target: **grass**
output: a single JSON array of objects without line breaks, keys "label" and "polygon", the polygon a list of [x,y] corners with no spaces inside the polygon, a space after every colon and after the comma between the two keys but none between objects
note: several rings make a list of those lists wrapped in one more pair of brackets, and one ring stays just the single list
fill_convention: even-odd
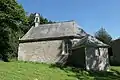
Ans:
[{"label": "grass", "polygon": [[109,72],[88,72],[82,69],[76,68],[66,67],[68,68],[59,68],[55,66],[52,66],[48,64],[37,63],[27,62],[19,62],[15,61],[17,62],[0,62],[0,80],[120,80],[120,67],[111,67],[111,71]]},{"label": "grass", "polygon": [[0,62],[0,80],[73,80],[77,79],[75,77],[71,77],[67,76],[68,74],[72,75],[76,74],[70,71],[69,73],[68,73],[63,70],[62,70],[59,68],[50,68],[50,65],[44,64],[33,63],[23,62]]}]

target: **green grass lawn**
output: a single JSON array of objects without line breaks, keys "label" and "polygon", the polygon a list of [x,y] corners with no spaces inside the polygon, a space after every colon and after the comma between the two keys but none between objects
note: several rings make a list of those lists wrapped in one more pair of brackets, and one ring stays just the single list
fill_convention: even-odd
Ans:
[{"label": "green grass lawn", "polygon": [[88,72],[81,69],[72,68],[68,67],[70,68],[63,68],[61,69],[56,67],[50,66],[52,65],[38,63],[24,62],[19,62],[15,61],[17,62],[0,62],[0,80],[120,80],[120,67],[111,67],[111,72]]},{"label": "green grass lawn", "polygon": [[73,77],[69,77],[68,74],[72,75],[76,74],[72,72],[72,71],[68,73],[63,70],[62,70],[59,68],[50,68],[50,65],[44,64],[33,63],[17,62],[0,62],[0,80],[74,80],[77,78]]}]

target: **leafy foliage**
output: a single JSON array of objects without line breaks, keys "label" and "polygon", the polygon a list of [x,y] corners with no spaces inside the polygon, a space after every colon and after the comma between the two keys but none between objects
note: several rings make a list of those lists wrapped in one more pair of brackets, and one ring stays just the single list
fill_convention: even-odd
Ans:
[{"label": "leafy foliage", "polygon": [[[30,13],[30,15],[27,15],[27,23],[23,24],[23,23],[19,25],[21,29],[23,34],[25,34],[31,27],[35,25],[34,22],[35,17],[35,13]],[[56,23],[52,21],[47,19],[48,18],[44,18],[41,14],[40,17],[40,24],[49,24]]]},{"label": "leafy foliage", "polygon": [[17,48],[16,44],[17,45],[18,43],[18,37],[20,36],[16,35],[20,32],[19,26],[17,26],[21,23],[26,23],[27,19],[26,18],[25,12],[21,5],[20,5],[15,1],[17,0],[0,0],[0,37],[1,35],[0,40],[0,45],[1,43],[0,48],[0,58],[5,61],[8,61],[9,56],[10,57],[9,55],[12,55],[16,53],[17,51],[16,47]]},{"label": "leafy foliage", "polygon": [[99,40],[102,41],[102,42],[107,44],[110,45],[112,38],[107,32],[104,28],[101,28],[100,30],[95,33],[95,37]]},{"label": "leafy foliage", "polygon": [[[34,26],[35,13],[31,13],[28,17],[28,20],[29,26]],[[56,23],[52,21],[47,19],[48,18],[44,18],[41,14],[40,17],[40,24],[45,24]]]},{"label": "leafy foliage", "polygon": [[[32,26],[34,25],[34,15],[36,15],[32,13],[28,16],[27,17],[26,13],[23,8],[22,5],[19,5],[16,0],[0,0],[0,37],[1,35],[0,40],[0,59],[6,61],[8,61],[8,58],[17,57],[17,54],[19,41],[18,39],[24,35],[31,27]],[[41,18],[41,24],[52,23],[52,21],[47,20],[49,19],[43,18],[41,15],[40,20]]]}]

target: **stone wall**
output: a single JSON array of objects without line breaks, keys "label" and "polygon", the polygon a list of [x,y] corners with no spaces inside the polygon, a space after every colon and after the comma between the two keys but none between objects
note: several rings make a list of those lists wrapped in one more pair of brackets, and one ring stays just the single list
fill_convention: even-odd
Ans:
[{"label": "stone wall", "polygon": [[19,44],[18,59],[18,60],[29,61],[46,62],[49,63],[54,63],[58,61],[59,61],[59,60],[61,56],[61,46],[62,40],[55,40],[53,41],[46,41],[36,42],[22,43]]},{"label": "stone wall", "polygon": [[108,70],[109,64],[108,53],[108,49],[106,48],[86,48],[86,69],[89,70],[94,70],[103,71],[106,70],[104,71]]}]

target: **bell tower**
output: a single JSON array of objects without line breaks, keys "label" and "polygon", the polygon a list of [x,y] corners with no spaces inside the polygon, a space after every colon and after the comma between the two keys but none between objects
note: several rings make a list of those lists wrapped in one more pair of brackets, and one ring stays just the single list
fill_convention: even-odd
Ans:
[{"label": "bell tower", "polygon": [[35,15],[35,21],[34,19],[35,25],[35,27],[38,27],[40,23],[40,15],[41,14],[37,13]]}]

